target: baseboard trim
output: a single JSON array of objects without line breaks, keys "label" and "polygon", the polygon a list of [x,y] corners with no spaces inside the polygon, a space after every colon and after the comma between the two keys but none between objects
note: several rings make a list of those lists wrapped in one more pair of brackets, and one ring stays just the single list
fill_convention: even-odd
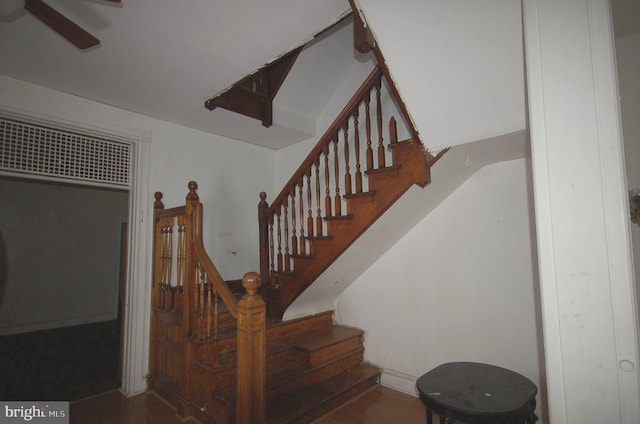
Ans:
[{"label": "baseboard trim", "polygon": [[382,369],[380,385],[416,397],[418,397],[416,386],[417,377],[402,372],[387,368]]}]

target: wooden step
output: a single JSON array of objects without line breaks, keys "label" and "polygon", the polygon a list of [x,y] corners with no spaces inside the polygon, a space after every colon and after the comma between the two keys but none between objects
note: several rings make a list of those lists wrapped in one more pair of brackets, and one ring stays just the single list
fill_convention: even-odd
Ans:
[{"label": "wooden step", "polygon": [[366,391],[378,383],[380,372],[378,368],[363,364],[357,367],[341,373],[325,381],[310,385],[303,390],[284,393],[273,399],[267,405],[267,424],[306,424],[322,416],[351,399]]},{"label": "wooden step", "polygon": [[362,347],[362,340],[363,330],[333,325],[318,328],[304,333],[296,339],[293,347],[296,352],[296,356],[297,360],[305,365],[313,367],[323,362],[356,350]]},{"label": "wooden step", "polygon": [[[267,369],[266,382],[267,404],[274,402],[281,402],[283,398],[295,393],[307,391],[310,387],[314,387],[361,366],[363,359],[362,330],[335,325],[326,321],[328,315],[324,314],[288,324],[272,325],[267,343]],[[210,404],[213,408],[212,412],[218,421],[232,423],[234,418],[236,390],[235,383],[236,367],[236,352],[228,352],[220,357],[219,368],[207,370],[214,373],[213,377],[215,390],[211,393]],[[325,399],[320,403],[332,405],[333,400]],[[323,395],[317,395],[319,400]]]}]

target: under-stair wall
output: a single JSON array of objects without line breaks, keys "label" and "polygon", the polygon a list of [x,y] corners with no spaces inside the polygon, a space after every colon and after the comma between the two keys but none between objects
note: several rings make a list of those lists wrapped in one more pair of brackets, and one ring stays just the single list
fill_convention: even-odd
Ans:
[{"label": "under-stair wall", "polygon": [[426,216],[454,193],[463,184],[484,167],[495,163],[529,157],[526,132],[522,131],[452,147],[445,153],[431,169],[431,181],[427,187],[413,186],[390,208],[324,272],[316,280],[288,309],[283,317],[286,320],[336,308],[336,302],[341,298],[341,294],[398,242],[413,230]]}]

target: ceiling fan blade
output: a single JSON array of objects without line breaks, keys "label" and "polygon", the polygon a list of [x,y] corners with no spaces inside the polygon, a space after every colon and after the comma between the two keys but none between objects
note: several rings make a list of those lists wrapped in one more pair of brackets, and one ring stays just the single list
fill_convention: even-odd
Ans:
[{"label": "ceiling fan blade", "polygon": [[24,8],[35,17],[41,21],[77,47],[83,50],[100,44],[99,40],[50,6],[40,0],[25,0],[25,4]]}]

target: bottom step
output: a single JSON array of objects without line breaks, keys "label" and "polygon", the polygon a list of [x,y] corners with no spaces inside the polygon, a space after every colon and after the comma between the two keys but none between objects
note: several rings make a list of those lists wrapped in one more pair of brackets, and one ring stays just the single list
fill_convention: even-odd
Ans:
[{"label": "bottom step", "polygon": [[357,367],[344,372],[330,379],[314,385],[307,386],[305,390],[292,393],[286,393],[270,401],[267,407],[267,424],[305,424],[311,422],[364,392],[378,383],[380,373],[380,369],[367,365],[361,365]]}]

